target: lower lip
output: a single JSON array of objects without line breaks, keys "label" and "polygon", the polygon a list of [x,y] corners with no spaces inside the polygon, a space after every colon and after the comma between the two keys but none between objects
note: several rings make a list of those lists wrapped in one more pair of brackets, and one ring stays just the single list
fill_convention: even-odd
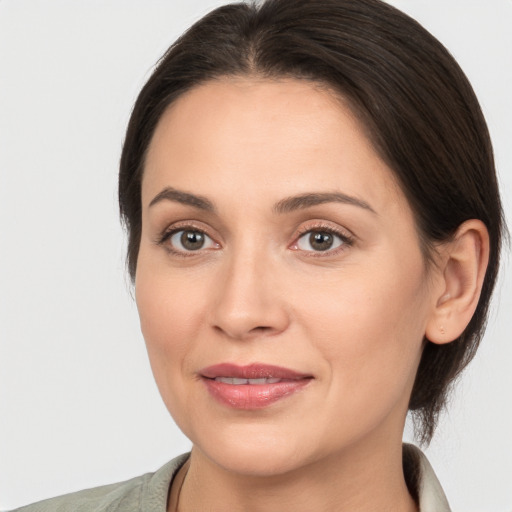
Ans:
[{"label": "lower lip", "polygon": [[270,384],[253,385],[249,384],[235,385],[217,381],[213,379],[202,378],[207,388],[213,397],[223,404],[236,409],[242,409],[247,410],[264,408],[303,389],[312,379],[302,379],[286,381]]}]

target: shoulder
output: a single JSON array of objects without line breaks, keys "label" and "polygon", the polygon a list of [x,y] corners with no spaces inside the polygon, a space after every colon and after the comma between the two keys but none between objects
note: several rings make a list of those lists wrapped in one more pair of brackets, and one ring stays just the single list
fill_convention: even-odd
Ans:
[{"label": "shoulder", "polygon": [[121,506],[127,512],[134,512],[139,510],[138,504],[145,484],[151,474],[147,474],[122,482],[88,489],[45,500],[16,509],[14,512],[65,512],[69,511],[78,512],[97,512],[109,510],[116,510]]},{"label": "shoulder", "polygon": [[169,487],[175,474],[187,459],[189,454],[184,454],[172,460],[155,472],[142,475],[126,481],[84,490],[42,501],[16,509],[10,512],[157,512],[165,511]]}]

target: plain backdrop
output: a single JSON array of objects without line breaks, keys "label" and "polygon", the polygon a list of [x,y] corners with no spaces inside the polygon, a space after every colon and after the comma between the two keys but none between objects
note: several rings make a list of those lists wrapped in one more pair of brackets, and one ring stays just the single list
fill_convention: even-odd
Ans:
[{"label": "plain backdrop", "polygon": [[[126,479],[153,470],[191,446],[169,417],[153,382],[124,265],[125,238],[118,220],[116,174],[123,134],[134,99],[159,56],[183,30],[221,1],[205,0],[0,0],[0,509],[5,510],[70,491]],[[506,255],[489,327],[480,352],[460,382],[449,408],[427,453],[456,512],[512,512],[512,319],[512,277]],[[419,20],[450,49],[468,75],[480,99],[491,130],[506,210],[510,220],[512,188],[512,0],[398,0],[391,2]]]}]

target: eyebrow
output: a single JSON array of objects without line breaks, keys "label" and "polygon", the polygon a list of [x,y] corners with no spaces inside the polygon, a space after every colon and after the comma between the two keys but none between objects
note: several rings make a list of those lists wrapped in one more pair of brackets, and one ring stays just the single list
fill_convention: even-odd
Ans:
[{"label": "eyebrow", "polygon": [[208,199],[202,196],[196,195],[178,190],[171,187],[165,188],[153,198],[149,205],[151,207],[165,200],[176,202],[209,212],[214,212],[215,208],[212,202]]},{"label": "eyebrow", "polygon": [[274,205],[273,211],[281,214],[291,212],[297,210],[306,209],[317,205],[334,202],[356,206],[377,214],[376,212],[369,204],[362,200],[339,192],[328,192],[326,193],[308,193],[283,199]]},{"label": "eyebrow", "polygon": [[[334,202],[356,206],[364,209],[376,214],[376,212],[369,204],[362,200],[339,192],[320,192],[316,193],[308,193],[289,197],[281,200],[276,203],[273,208],[274,212],[280,214],[289,213],[293,211],[305,209],[322,204]],[[149,207],[166,200],[176,202],[209,212],[215,212],[216,210],[214,205],[210,200],[203,196],[193,194],[175,189],[172,187],[166,187],[161,192],[156,195],[150,203]]]}]

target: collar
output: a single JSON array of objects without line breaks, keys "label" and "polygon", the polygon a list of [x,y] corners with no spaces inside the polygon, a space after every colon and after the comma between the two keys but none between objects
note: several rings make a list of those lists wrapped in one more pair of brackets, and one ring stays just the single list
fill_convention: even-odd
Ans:
[{"label": "collar", "polygon": [[420,512],[451,512],[449,504],[439,481],[436,476],[434,471],[428,460],[421,450],[414,445],[403,443],[403,457],[404,471],[407,483],[410,490],[418,502]]}]

